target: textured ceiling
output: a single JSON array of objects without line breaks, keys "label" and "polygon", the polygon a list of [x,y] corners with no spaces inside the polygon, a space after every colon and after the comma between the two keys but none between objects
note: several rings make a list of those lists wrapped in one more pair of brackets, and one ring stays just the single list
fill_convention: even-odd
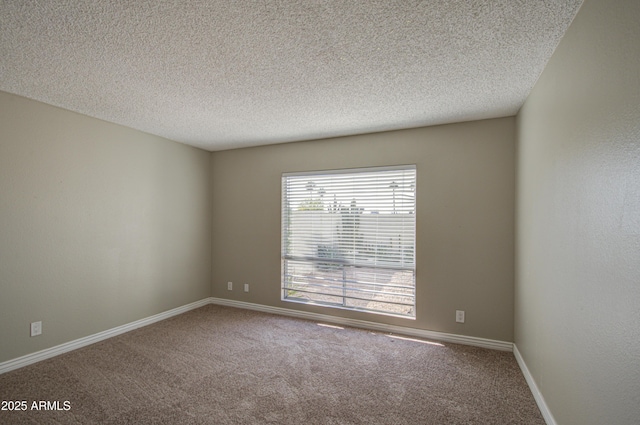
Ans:
[{"label": "textured ceiling", "polygon": [[0,1],[0,90],[6,91],[209,150],[233,148],[514,115],[518,111],[579,8],[583,0],[533,0],[343,1],[283,0],[279,1],[147,0],[115,1],[96,0]]}]

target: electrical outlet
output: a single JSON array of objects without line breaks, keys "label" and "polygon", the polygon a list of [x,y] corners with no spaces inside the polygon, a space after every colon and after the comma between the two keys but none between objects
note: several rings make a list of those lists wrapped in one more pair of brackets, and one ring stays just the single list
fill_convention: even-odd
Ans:
[{"label": "electrical outlet", "polygon": [[233,286],[232,282],[228,282],[227,284],[227,288],[230,292],[233,288]]},{"label": "electrical outlet", "polygon": [[249,292],[249,284],[245,283],[244,286],[244,292]]},{"label": "electrical outlet", "polygon": [[456,322],[459,323],[464,323],[465,321],[465,311],[460,310],[456,310]]},{"label": "electrical outlet", "polygon": [[35,322],[31,323],[31,337],[37,336],[42,334],[42,322],[40,321]]}]

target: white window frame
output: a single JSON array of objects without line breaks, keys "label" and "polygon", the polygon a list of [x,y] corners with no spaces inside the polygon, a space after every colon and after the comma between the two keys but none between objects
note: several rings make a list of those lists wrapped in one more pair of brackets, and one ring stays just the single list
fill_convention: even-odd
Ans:
[{"label": "white window frame", "polygon": [[[415,261],[416,195],[417,170],[415,165],[394,166],[286,173],[282,173],[281,284],[281,300],[415,319],[416,265]],[[351,223],[349,231],[353,240],[352,249],[344,248],[345,223]],[[352,230],[361,227],[365,230]],[[351,216],[351,221],[344,220]],[[346,202],[351,197],[351,203]]]}]

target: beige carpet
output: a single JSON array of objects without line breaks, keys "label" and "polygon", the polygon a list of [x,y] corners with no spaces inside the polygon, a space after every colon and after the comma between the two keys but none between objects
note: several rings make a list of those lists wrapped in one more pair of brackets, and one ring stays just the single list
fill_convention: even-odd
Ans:
[{"label": "beige carpet", "polygon": [[[27,411],[0,411],[0,423],[7,424],[396,424],[545,424],[512,353],[444,343],[430,343],[411,338],[403,339],[372,331],[321,326],[314,322],[219,306],[207,306],[161,322],[0,376],[0,400],[27,400]],[[60,410],[31,410],[34,401],[58,401]]]}]

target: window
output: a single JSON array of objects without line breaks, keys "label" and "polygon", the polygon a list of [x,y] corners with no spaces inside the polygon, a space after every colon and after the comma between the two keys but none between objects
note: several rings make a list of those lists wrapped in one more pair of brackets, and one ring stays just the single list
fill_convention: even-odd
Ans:
[{"label": "window", "polygon": [[415,208],[416,166],[402,166],[303,173],[284,173],[282,179],[282,300],[415,318]]}]

